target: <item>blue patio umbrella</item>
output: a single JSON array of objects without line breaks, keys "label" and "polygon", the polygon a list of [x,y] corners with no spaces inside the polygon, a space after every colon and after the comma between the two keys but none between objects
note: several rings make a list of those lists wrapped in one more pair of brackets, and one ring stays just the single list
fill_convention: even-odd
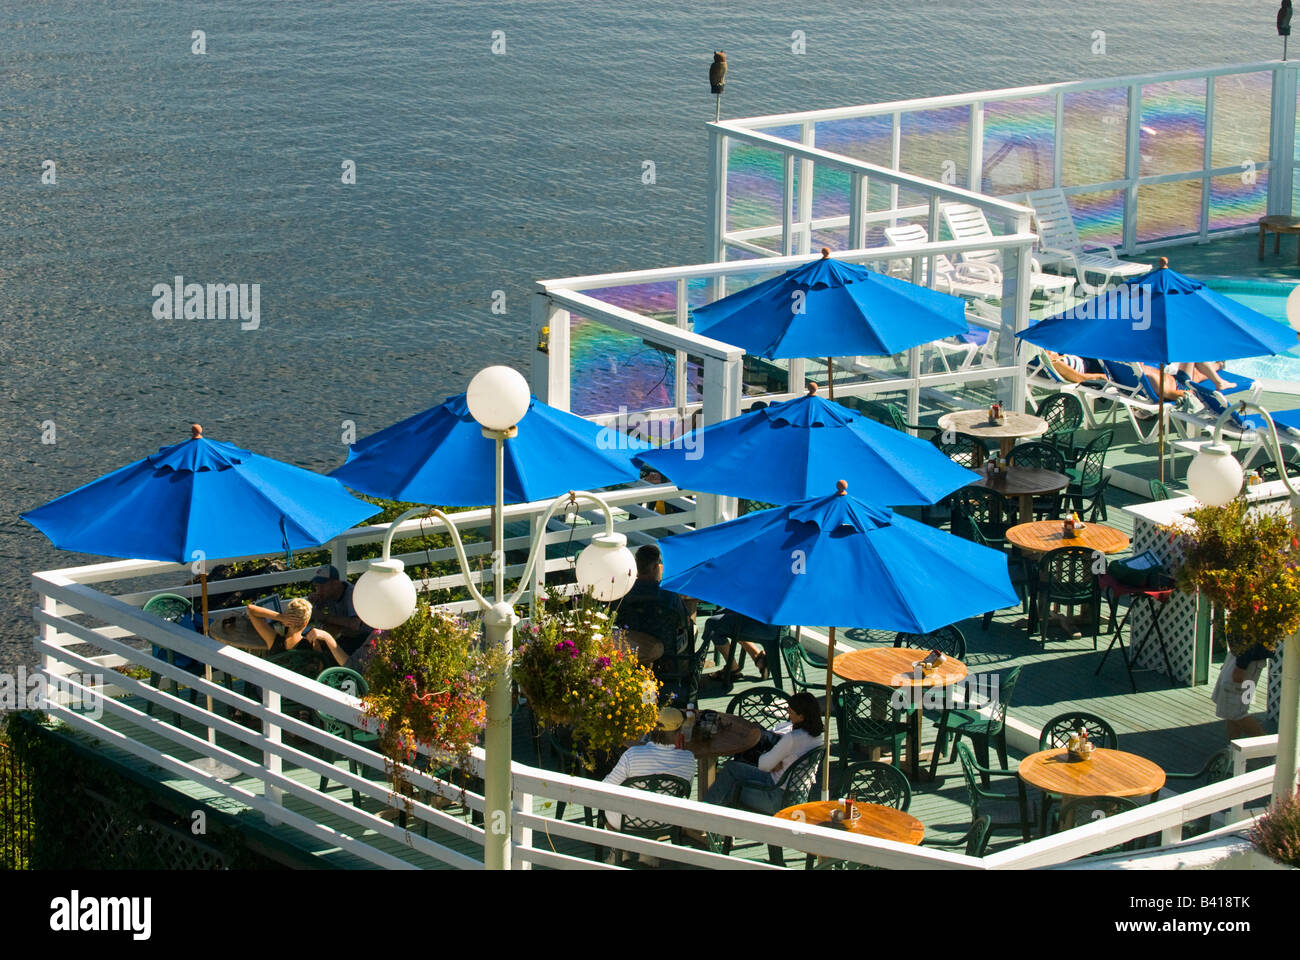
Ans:
[{"label": "blue patio umbrella", "polygon": [[665,569],[664,588],[722,605],[767,624],[830,624],[827,679],[827,739],[836,626],[926,633],[964,618],[1020,602],[1010,582],[1006,555],[850,497],[842,480],[835,495],[811,498],[692,532],[665,538],[659,543]]},{"label": "blue patio umbrella", "polygon": [[871,503],[894,505],[932,504],[948,494],[978,479],[978,475],[953,462],[931,444],[874,421],[842,405],[810,395],[763,408],[695,431],[685,442],[642,454],[636,459],[669,477],[678,487],[780,504],[793,503],[832,488],[837,478],[846,476],[857,489],[869,490]]},{"label": "blue patio umbrella", "polygon": [[[1168,269],[1168,259],[1163,256],[1157,269],[1078,304],[1063,313],[1044,320],[1016,335],[1028,342],[1061,353],[1114,361],[1145,363],[1160,366],[1162,389],[1165,365],[1206,359],[1227,360],[1284,352],[1297,341],[1294,330],[1220,294],[1196,280]],[[1164,417],[1161,413],[1159,447],[1160,477],[1163,481],[1164,443]]]},{"label": "blue patio umbrella", "polygon": [[[158,452],[126,466],[21,515],[61,549],[107,556],[185,563],[201,559],[201,621],[205,635],[208,631],[208,598],[206,562],[210,559],[315,547],[380,511],[377,507],[353,497],[336,480],[256,454],[233,445],[203,438],[201,426],[193,425],[190,440],[161,448]],[[200,759],[210,773],[227,778],[238,771],[211,758]],[[208,728],[209,743],[215,743],[215,730]],[[205,665],[205,677],[211,681],[211,667]]]},{"label": "blue patio umbrella", "polygon": [[[463,393],[390,426],[351,445],[347,462],[329,475],[364,493],[415,503],[474,507],[495,502],[495,442],[482,435],[482,428],[471,415]],[[534,398],[518,426],[518,435],[505,441],[505,502],[526,502],[550,498],[574,489],[593,489],[637,479],[640,473],[630,457],[651,447],[646,441],[547,405]]]},{"label": "blue patio umbrella", "polygon": [[968,332],[963,299],[829,258],[829,249],[823,248],[821,258],[693,311],[696,332],[743,347],[749,353],[768,358],[832,357],[846,355],[886,356],[925,343]]}]

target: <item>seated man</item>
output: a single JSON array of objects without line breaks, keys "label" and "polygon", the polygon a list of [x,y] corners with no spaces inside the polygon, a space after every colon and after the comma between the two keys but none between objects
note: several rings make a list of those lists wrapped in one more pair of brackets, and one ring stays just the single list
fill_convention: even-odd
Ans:
[{"label": "seated man", "polygon": [[685,602],[681,596],[660,586],[663,572],[661,553],[656,545],[646,544],[636,551],[637,577],[632,587],[617,605],[615,612],[615,621],[618,626],[651,635],[663,643],[665,656],[686,653],[692,645],[693,629]]},{"label": "seated man", "polygon": [[[662,707],[655,728],[651,733],[649,742],[631,747],[620,756],[613,769],[604,779],[607,784],[620,785],[629,779],[662,774],[679,777],[689,783],[693,782],[697,766],[696,758],[689,750],[679,749],[674,745],[676,734],[683,722],[683,714],[674,707]],[[605,820],[616,830],[621,826],[621,814],[607,810]]]},{"label": "seated man", "polygon": [[313,589],[308,598],[318,612],[323,612],[322,625],[334,642],[327,644],[337,663],[341,665],[362,646],[372,633],[371,628],[363,622],[357,614],[352,600],[354,585],[341,577],[334,566],[327,565],[320,568],[312,581]]}]

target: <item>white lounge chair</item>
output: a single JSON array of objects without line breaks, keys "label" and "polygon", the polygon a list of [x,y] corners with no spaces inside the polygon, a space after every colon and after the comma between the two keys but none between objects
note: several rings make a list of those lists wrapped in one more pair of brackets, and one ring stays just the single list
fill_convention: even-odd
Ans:
[{"label": "white lounge chair", "polygon": [[[945,204],[942,208],[942,216],[954,239],[963,241],[993,239],[994,235],[982,210],[970,204]],[[1076,286],[1072,278],[1042,272],[1042,263],[1035,257],[1030,257],[1030,282],[1033,290],[1041,292],[1048,298],[1059,297],[1063,304]],[[962,265],[979,265],[997,270],[997,280],[1001,282],[1001,251],[993,249],[968,251],[961,254]]]},{"label": "white lounge chair", "polygon": [[[933,256],[935,266],[935,289],[955,295],[986,299],[1000,299],[1002,295],[1001,274],[997,267],[979,263],[964,263],[956,266],[946,255],[937,254]],[[891,246],[904,247],[923,245],[929,242],[928,230],[919,224],[904,224],[896,227],[885,228],[883,232]],[[890,260],[890,275],[907,280],[912,278],[912,259]],[[922,284],[929,282],[926,267],[929,258],[922,257]]]},{"label": "white lounge chair", "polygon": [[[1120,260],[1111,246],[1098,243],[1100,250],[1092,252],[1085,251],[1064,193],[1059,187],[1027,194],[1026,201],[1033,209],[1040,239],[1040,256],[1043,263],[1067,268],[1075,274],[1081,287],[1090,294],[1100,293],[1116,278],[1123,280],[1143,275],[1151,270],[1150,265]],[[1099,274],[1102,279],[1100,285],[1095,286],[1088,281],[1088,274]]]}]

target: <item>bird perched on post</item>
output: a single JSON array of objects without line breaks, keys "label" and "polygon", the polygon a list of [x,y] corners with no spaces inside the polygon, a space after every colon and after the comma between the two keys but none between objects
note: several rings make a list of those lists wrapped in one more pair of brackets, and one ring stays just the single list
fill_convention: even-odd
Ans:
[{"label": "bird perched on post", "polygon": [[725,84],[725,79],[728,67],[725,52],[715,51],[713,57],[713,62],[710,67],[709,74],[709,80],[711,87],[711,91],[716,97],[716,103],[715,122],[720,120],[720,100]]},{"label": "bird perched on post", "polygon": [[1283,61],[1287,60],[1287,40],[1291,32],[1292,6],[1291,0],[1282,0],[1276,19],[1277,31],[1284,39]]}]

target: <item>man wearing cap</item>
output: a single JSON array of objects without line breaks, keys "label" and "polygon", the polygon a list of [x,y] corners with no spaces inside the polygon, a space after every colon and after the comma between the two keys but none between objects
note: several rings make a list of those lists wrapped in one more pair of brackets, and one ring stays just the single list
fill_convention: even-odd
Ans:
[{"label": "man wearing cap", "polygon": [[[655,775],[672,775],[691,783],[694,779],[697,763],[691,751],[676,748],[674,741],[683,721],[683,715],[679,709],[661,706],[655,729],[651,733],[649,742],[631,747],[623,753],[612,770],[604,779],[607,784],[620,785],[630,779]],[[607,810],[605,820],[616,830],[621,826],[621,814]]]},{"label": "man wearing cap", "polygon": [[351,655],[363,644],[372,631],[357,615],[352,599],[354,587],[352,583],[342,579],[334,566],[326,565],[319,569],[312,581],[313,589],[308,598],[315,609],[324,613],[321,626],[337,639],[337,644],[346,655]]}]

